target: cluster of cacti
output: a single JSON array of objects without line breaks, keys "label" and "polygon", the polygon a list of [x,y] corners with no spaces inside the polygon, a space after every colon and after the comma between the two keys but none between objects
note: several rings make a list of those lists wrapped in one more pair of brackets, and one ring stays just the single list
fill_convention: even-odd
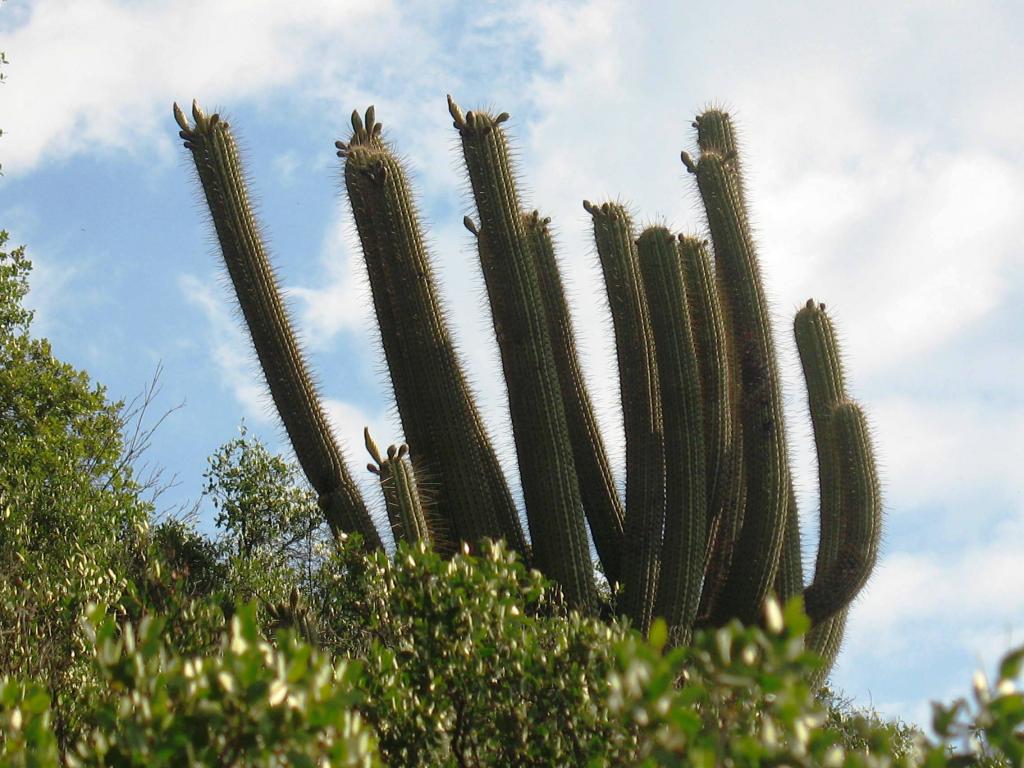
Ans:
[{"label": "cluster of cacti", "polygon": [[[866,581],[876,559],[880,526],[879,485],[863,413],[846,395],[837,342],[824,306],[810,301],[796,316],[795,335],[807,385],[820,474],[821,538],[813,581],[804,587],[800,533],[786,442],[778,366],[729,115],[713,109],[696,118],[699,159],[681,158],[696,180],[706,213],[714,264],[705,240],[650,226],[637,236],[629,213],[620,203],[584,204],[591,217],[615,335],[625,438],[625,500],[620,500],[580,364],[547,219],[522,209],[503,125],[508,115],[463,111],[449,99],[478,215],[464,221],[476,240],[507,391],[529,534],[529,541],[453,346],[405,169],[381,135],[373,108],[352,116],[352,136],[336,143],[407,445],[382,456],[366,434],[395,538],[426,540],[445,553],[487,537],[504,539],[522,558],[559,584],[569,602],[583,611],[597,611],[599,599],[587,525],[606,579],[619,586],[616,608],[642,630],[662,615],[682,642],[696,625],[759,620],[764,600],[773,591],[785,598],[802,593],[814,627],[810,640],[831,661],[841,639],[847,606]],[[273,397],[294,448],[334,532],[358,532],[372,548],[382,543],[331,434],[289,325],[252,211],[231,130],[217,115],[207,116],[193,104],[193,124],[174,106],[186,147],[191,150],[233,284]],[[421,499],[414,473],[430,478],[429,499]]]}]

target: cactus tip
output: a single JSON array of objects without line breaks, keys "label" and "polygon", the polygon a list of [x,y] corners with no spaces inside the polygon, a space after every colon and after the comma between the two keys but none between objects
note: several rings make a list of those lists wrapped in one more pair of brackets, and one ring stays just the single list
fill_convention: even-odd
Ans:
[{"label": "cactus tip", "polygon": [[463,221],[465,228],[475,236],[479,236],[479,230],[475,222],[468,216],[464,216]]},{"label": "cactus tip", "polygon": [[364,427],[364,440],[367,451],[378,465],[382,463],[381,455],[377,446],[371,436],[368,427]]},{"label": "cactus tip", "polygon": [[196,123],[196,127],[200,129],[205,129],[207,121],[206,115],[199,105],[197,99],[193,99],[192,106],[192,114]]},{"label": "cactus tip", "polygon": [[393,460],[397,454],[397,450],[396,446],[392,444],[388,447],[387,451],[388,459]]},{"label": "cactus tip", "polygon": [[175,120],[183,132],[190,132],[191,128],[188,122],[186,115],[180,107],[177,102],[173,102],[173,112]]},{"label": "cactus tip", "polygon": [[449,93],[447,97],[449,111],[454,121],[455,127],[461,129],[466,126],[466,120],[460,108]]},{"label": "cactus tip", "polygon": [[498,125],[505,122],[509,120],[510,116],[508,112],[501,112],[494,120],[494,124]]},{"label": "cactus tip", "polygon": [[590,201],[585,199],[583,202],[583,206],[586,211],[592,215],[596,215],[596,209],[594,205]]},{"label": "cactus tip", "polygon": [[399,459],[400,459],[407,455],[409,451],[408,444],[404,443],[399,446],[397,455]]},{"label": "cactus tip", "polygon": [[351,122],[354,133],[358,135],[363,132],[364,128],[362,119],[357,110],[354,109],[351,114]]}]

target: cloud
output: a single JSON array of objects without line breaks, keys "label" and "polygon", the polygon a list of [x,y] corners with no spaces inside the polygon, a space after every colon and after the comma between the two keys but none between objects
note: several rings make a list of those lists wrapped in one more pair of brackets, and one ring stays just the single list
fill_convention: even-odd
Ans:
[{"label": "cloud", "polygon": [[1016,506],[1024,517],[1024,500],[1019,493],[1020,467],[1024,465],[1024,450],[1018,437],[1024,432],[1024,405],[994,408],[988,402],[967,400],[962,397],[936,398],[899,396],[877,400],[872,405],[877,442],[884,447],[885,471],[892,480],[890,505],[898,509],[940,506],[961,506],[966,502],[972,507],[970,519],[960,518],[973,527],[987,518],[983,505],[995,492],[1016,490]]},{"label": "cloud", "polygon": [[243,409],[246,418],[258,423],[269,423],[273,421],[272,405],[266,390],[264,379],[255,362],[251,342],[229,310],[222,297],[222,286],[213,285],[216,281],[212,279],[202,280],[195,276],[185,274],[179,278],[179,288],[187,301],[200,309],[207,320],[207,333],[206,346],[223,382]]},{"label": "cloud", "polygon": [[318,287],[295,285],[288,288],[286,293],[297,301],[304,339],[315,348],[323,348],[341,331],[369,333],[374,327],[372,300],[359,245],[351,224],[339,215],[335,215],[323,238],[319,262],[325,274]]},{"label": "cloud", "polygon": [[984,652],[989,662],[995,661],[992,654],[1005,652],[1011,639],[1021,637],[1024,625],[1024,569],[1020,568],[1019,541],[1008,541],[941,553],[899,553],[891,555],[880,566],[863,598],[858,602],[848,625],[846,653],[859,664],[872,664],[906,653],[914,648],[936,643],[939,648],[954,648],[968,655]]},{"label": "cloud", "polygon": [[320,67],[333,52],[345,51],[345,57],[357,57],[369,48],[377,26],[392,13],[390,3],[316,0],[291,6],[265,0],[160,0],[144,3],[118,2],[114,0],[37,1],[6,35],[5,48],[11,61],[3,94],[5,174],[24,174],[44,159],[99,149],[135,151],[152,148],[155,139],[168,155],[170,101],[200,96],[212,107],[219,100],[265,99],[277,89]]}]

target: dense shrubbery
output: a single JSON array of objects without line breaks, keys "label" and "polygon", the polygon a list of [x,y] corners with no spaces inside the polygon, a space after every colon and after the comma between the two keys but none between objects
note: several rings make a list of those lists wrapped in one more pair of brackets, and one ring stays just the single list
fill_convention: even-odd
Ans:
[{"label": "dense shrubbery", "polygon": [[[146,617],[136,629],[97,607],[86,612],[80,621],[92,648],[91,662],[103,684],[66,756],[72,765],[314,765],[323,757],[332,765],[855,765],[1021,764],[1023,700],[1011,683],[1021,673],[1022,652],[1005,659],[992,690],[979,684],[973,702],[937,709],[941,740],[930,742],[913,729],[826,706],[805,682],[818,661],[803,648],[802,633],[808,624],[797,603],[769,612],[765,629],[731,626],[698,634],[691,647],[667,650],[665,625],[658,622],[647,641],[626,629],[565,613],[538,575],[527,573],[498,545],[478,559],[460,555],[448,563],[427,552],[403,549],[393,560],[379,554],[367,559],[347,547],[328,568],[358,600],[345,611],[363,611],[367,641],[362,662],[332,655],[283,630],[269,640],[253,605],[243,606],[226,624],[216,611],[197,614],[196,623],[220,621],[224,631],[216,646],[194,656],[176,651],[159,617]],[[45,690],[37,685],[0,681],[0,765],[46,765],[58,754]]]},{"label": "dense shrubbery", "polygon": [[32,313],[23,307],[31,265],[21,248],[3,252],[8,233],[0,231],[0,575],[0,671],[39,682],[55,695],[56,728],[60,735],[75,728],[76,702],[86,699],[95,686],[95,677],[89,672],[91,651],[77,624],[86,602],[117,602],[127,590],[135,552],[150,512],[125,460],[122,408],[107,401],[103,388],[93,384],[87,375],[56,359],[47,341],[31,336]]},{"label": "dense shrubbery", "polygon": [[763,628],[727,627],[697,634],[691,647],[668,648],[665,625],[657,622],[647,639],[624,627],[569,612],[554,589],[498,544],[446,560],[424,548],[401,547],[395,555],[363,555],[356,541],[332,542],[322,527],[313,496],[298,483],[294,469],[244,433],[212,457],[206,488],[221,533],[211,540],[181,521],[153,522],[121,437],[124,412],[84,375],[54,359],[47,344],[29,336],[30,313],[21,308],[29,265],[20,249],[0,255],[0,666],[0,766],[127,765],[881,765],[1024,764],[1024,697],[1012,687],[1024,664],[1024,650],[1006,657],[992,686],[978,679],[973,698],[935,709],[936,740],[928,741],[915,729],[832,704],[806,683],[818,662],[803,646],[807,622],[798,603],[770,611]]}]

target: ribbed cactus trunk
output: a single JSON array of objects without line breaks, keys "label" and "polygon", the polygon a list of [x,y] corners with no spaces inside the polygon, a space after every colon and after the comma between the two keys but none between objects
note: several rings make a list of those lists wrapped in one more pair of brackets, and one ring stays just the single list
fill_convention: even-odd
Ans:
[{"label": "ribbed cactus trunk", "polygon": [[743,436],[743,470],[745,474],[746,500],[742,525],[723,588],[711,609],[710,620],[717,624],[735,616],[748,623],[758,621],[763,601],[774,584],[784,537],[789,506],[789,470],[782,406],[782,396],[770,317],[746,209],[738,162],[711,149],[703,149],[697,164],[683,154],[688,169],[696,175],[714,245],[717,281],[731,343],[730,356],[736,367],[739,391],[738,410]]},{"label": "ribbed cactus trunk", "polygon": [[676,237],[663,226],[645,229],[638,241],[639,264],[649,308],[656,353],[663,422],[665,469],[665,519],[660,564],[660,575],[654,613],[665,618],[679,642],[685,642],[695,622],[706,568],[707,532],[707,467],[700,368],[695,344],[683,267]]},{"label": "ribbed cactus trunk", "polygon": [[658,586],[661,549],[665,516],[665,454],[662,406],[653,328],[641,273],[636,239],[631,218],[623,206],[611,202],[596,206],[584,200],[584,208],[592,215],[595,241],[604,277],[617,351],[626,453],[625,545],[623,551],[624,592],[620,608],[640,630],[646,632],[654,615]]},{"label": "ribbed cactus trunk", "polygon": [[550,219],[542,217],[535,211],[524,216],[524,225],[537,268],[547,324],[562,394],[583,507],[599,559],[609,584],[622,582],[622,550],[624,535],[624,513],[578,355],[574,332],[549,226]]},{"label": "ribbed cactus trunk", "polygon": [[415,473],[408,457],[408,447],[405,443],[400,446],[391,445],[387,450],[387,458],[383,457],[366,428],[364,432],[364,443],[374,462],[367,465],[369,471],[378,476],[389,522],[395,542],[420,543],[430,546],[436,537],[430,529]]}]

